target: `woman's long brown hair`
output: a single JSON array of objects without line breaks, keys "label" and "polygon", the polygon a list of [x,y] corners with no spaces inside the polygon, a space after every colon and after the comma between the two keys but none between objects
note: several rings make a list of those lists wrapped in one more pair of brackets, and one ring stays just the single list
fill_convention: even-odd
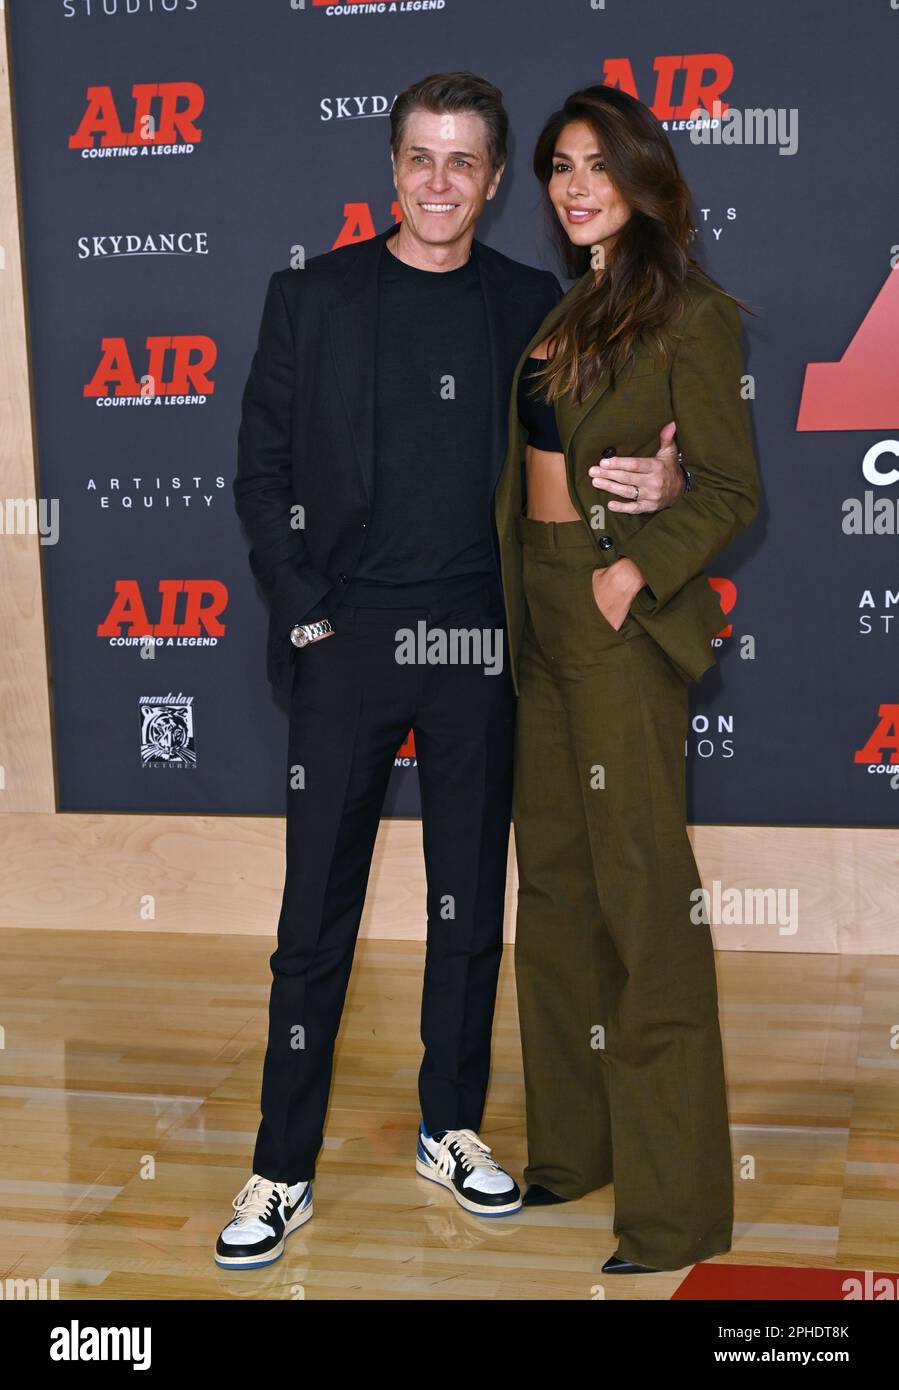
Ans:
[{"label": "woman's long brown hair", "polygon": [[545,124],[534,149],[533,168],[544,189],[553,236],[569,276],[583,276],[591,265],[591,247],[572,244],[549,198],[548,187],[560,134],[570,122],[585,122],[595,132],[610,179],[631,209],[631,216],[617,234],[598,285],[577,298],[552,336],[553,350],[547,366],[534,375],[535,383],[548,401],[570,393],[578,403],[588,396],[605,369],[612,380],[631,358],[637,338],[643,334],[664,354],[668,348],[661,329],[671,327],[685,310],[687,276],[693,276],[727,294],[689,254],[695,226],[691,196],[668,137],[648,107],[620,89],[595,84],[572,94]]}]

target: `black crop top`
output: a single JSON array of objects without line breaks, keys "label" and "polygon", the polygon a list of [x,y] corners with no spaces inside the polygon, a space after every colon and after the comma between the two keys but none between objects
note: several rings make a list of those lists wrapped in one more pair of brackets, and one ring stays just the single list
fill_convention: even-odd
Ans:
[{"label": "black crop top", "polygon": [[519,420],[529,433],[528,443],[534,447],[549,452],[564,452],[556,423],[554,405],[531,392],[532,378],[545,364],[546,359],[531,356],[527,358],[519,377],[517,404]]}]

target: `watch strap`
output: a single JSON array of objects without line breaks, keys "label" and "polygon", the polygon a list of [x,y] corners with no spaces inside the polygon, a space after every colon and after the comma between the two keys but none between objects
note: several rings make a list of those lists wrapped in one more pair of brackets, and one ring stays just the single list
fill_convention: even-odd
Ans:
[{"label": "watch strap", "polygon": [[329,619],[322,619],[314,622],[294,625],[290,633],[290,640],[295,647],[302,648],[333,633],[334,630]]}]

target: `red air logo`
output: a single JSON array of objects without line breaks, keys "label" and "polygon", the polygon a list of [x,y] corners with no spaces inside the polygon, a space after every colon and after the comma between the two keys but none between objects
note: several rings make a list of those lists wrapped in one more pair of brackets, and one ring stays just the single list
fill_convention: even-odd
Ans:
[{"label": "red air logo", "polygon": [[109,86],[92,86],[87,89],[85,112],[77,129],[68,142],[70,149],[83,150],[98,148],[146,147],[194,144],[202,140],[202,132],[196,121],[204,107],[205,97],[202,88],[194,82],[172,82],[152,84],[136,84],[131,88],[132,106],[128,112],[120,114]]},{"label": "red air logo", "polygon": [[899,427],[899,356],[895,350],[899,335],[899,271],[899,266],[891,272],[850,342],[842,358],[836,362],[807,364],[796,427],[798,431],[893,429]]},{"label": "red air logo", "polygon": [[879,720],[873,732],[865,745],[854,753],[854,763],[859,764],[880,765],[886,756],[886,765],[899,765],[899,704],[881,704],[878,709]]},{"label": "red air logo", "polygon": [[194,638],[223,636],[226,630],[219,618],[228,603],[228,590],[223,583],[210,579],[165,579],[158,582],[159,600],[154,612],[156,621],[152,621],[142,597],[139,581],[126,578],[115,582],[116,596],[106,618],[97,628],[97,636],[111,638]]},{"label": "red air logo", "polygon": [[640,97],[630,60],[626,58],[610,58],[605,60],[602,80],[604,85],[615,87],[645,102],[659,121],[688,119],[701,107],[711,114],[715,101],[720,103],[717,115],[723,115],[730,107],[722,98],[733,77],[733,63],[726,55],[719,53],[659,56],[654,59],[653,66],[656,75],[653,102]]},{"label": "red air logo", "polygon": [[[730,579],[715,577],[709,577],[708,582],[718,597],[721,608],[724,615],[730,614],[735,605],[737,597],[737,587]],[[729,623],[716,634],[716,638],[730,638],[733,633],[733,625]]]},{"label": "red air logo", "polygon": [[83,396],[90,398],[107,397],[110,393],[115,397],[144,397],[149,401],[156,397],[185,397],[192,393],[198,396],[213,394],[215,384],[209,374],[217,359],[217,347],[212,339],[204,335],[159,336],[146,338],[146,372],[138,378],[124,337],[110,337],[101,339],[101,357],[93,376],[83,389]]},{"label": "red air logo", "polygon": [[[377,233],[369,204],[364,203],[346,203],[343,210],[344,222],[331,250],[350,244],[370,239]],[[391,205],[390,214],[396,224],[402,220],[399,203],[395,201]]]}]

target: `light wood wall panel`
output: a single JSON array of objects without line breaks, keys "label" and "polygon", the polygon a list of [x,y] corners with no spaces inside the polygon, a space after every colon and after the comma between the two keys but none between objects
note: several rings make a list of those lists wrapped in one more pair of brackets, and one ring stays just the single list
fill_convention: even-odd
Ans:
[{"label": "light wood wall panel", "polygon": [[10,534],[16,499],[37,499],[28,369],[19,216],[9,79],[6,24],[0,25],[0,813],[52,810],[55,803],[39,542],[36,534]]},{"label": "light wood wall panel", "polygon": [[[285,865],[283,818],[52,814],[0,815],[0,927],[18,927],[275,935]],[[691,833],[705,888],[738,891],[744,917],[750,894],[771,890],[796,893],[796,930],[786,917],[760,925],[712,925],[716,945],[723,950],[899,954],[899,910],[895,899],[899,874],[899,833],[893,830],[744,827],[698,827]],[[380,827],[361,935],[379,939],[423,940],[425,921],[425,886],[419,821],[387,820]],[[506,939],[512,940],[517,882],[512,853],[506,899]]]}]

